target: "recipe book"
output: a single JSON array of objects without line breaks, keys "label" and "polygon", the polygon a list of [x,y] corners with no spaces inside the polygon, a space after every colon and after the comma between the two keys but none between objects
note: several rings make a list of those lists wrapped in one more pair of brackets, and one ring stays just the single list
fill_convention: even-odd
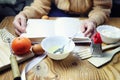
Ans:
[{"label": "recipe book", "polygon": [[90,42],[90,39],[88,37],[84,37],[84,34],[81,32],[80,31],[81,21],[77,18],[73,18],[61,17],[63,18],[58,18],[54,20],[38,19],[28,19],[27,24],[26,33],[24,33],[20,36],[24,36],[30,38],[40,38],[54,36],[62,36],[71,37],[75,35],[77,33],[79,33],[75,36],[74,40],[76,40],[76,42],[82,40],[80,41],[86,42]]}]

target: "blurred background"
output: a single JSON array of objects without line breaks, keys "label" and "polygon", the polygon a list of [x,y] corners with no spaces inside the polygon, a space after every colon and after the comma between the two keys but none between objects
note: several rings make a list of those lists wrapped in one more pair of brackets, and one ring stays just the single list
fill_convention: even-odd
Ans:
[{"label": "blurred background", "polygon": [[0,0],[0,21],[2,21],[2,19],[3,19],[7,16],[14,16],[20,12],[25,6],[30,5],[33,0]]}]

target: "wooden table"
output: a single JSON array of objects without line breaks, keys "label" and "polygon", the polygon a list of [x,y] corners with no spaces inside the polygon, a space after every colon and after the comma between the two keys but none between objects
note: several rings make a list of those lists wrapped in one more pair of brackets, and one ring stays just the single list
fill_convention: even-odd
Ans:
[{"label": "wooden table", "polygon": [[[65,59],[60,61],[56,61],[51,59],[47,57],[33,68],[33,69],[28,72],[27,75],[28,80],[120,80],[120,54],[116,54],[112,60],[112,61],[103,66],[99,68],[97,68],[91,64],[86,60],[81,60],[70,55],[69,57]],[[9,31],[13,34],[14,34],[13,28],[12,26],[12,22],[14,18],[15,17],[7,17],[1,22],[0,27],[1,28],[7,26]],[[11,69],[8,69],[0,73],[0,80],[13,80],[12,73]],[[120,28],[120,18],[110,18],[110,21],[106,22],[106,24],[109,24]],[[31,60],[29,60],[24,62],[20,64],[19,63],[19,68],[22,73],[24,66]]]}]

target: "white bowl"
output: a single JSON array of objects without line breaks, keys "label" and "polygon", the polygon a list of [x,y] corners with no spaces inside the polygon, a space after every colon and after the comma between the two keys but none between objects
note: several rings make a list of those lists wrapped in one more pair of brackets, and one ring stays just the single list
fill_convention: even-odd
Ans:
[{"label": "white bowl", "polygon": [[[46,51],[48,56],[53,59],[56,60],[58,60],[65,59],[70,53],[74,48],[75,47],[75,43],[71,40],[70,42],[70,39],[68,37],[60,36],[51,36],[53,37],[48,37],[42,40],[41,44],[42,48]],[[64,50],[64,52],[62,53],[54,53],[55,49],[56,51],[57,49],[63,47],[61,46],[65,45]]]},{"label": "white bowl", "polygon": [[119,41],[120,41],[120,29],[116,27],[108,25],[102,25],[97,27],[97,31],[100,33],[102,41],[107,44],[115,43]]}]

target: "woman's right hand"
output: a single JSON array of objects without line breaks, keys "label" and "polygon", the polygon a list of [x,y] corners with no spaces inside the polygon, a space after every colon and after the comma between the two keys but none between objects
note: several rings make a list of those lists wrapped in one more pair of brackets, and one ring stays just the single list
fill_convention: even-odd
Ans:
[{"label": "woman's right hand", "polygon": [[22,33],[26,32],[27,20],[25,15],[21,13],[19,13],[19,14],[15,16],[13,23],[13,24],[15,31],[15,32],[17,35],[21,35]]}]

